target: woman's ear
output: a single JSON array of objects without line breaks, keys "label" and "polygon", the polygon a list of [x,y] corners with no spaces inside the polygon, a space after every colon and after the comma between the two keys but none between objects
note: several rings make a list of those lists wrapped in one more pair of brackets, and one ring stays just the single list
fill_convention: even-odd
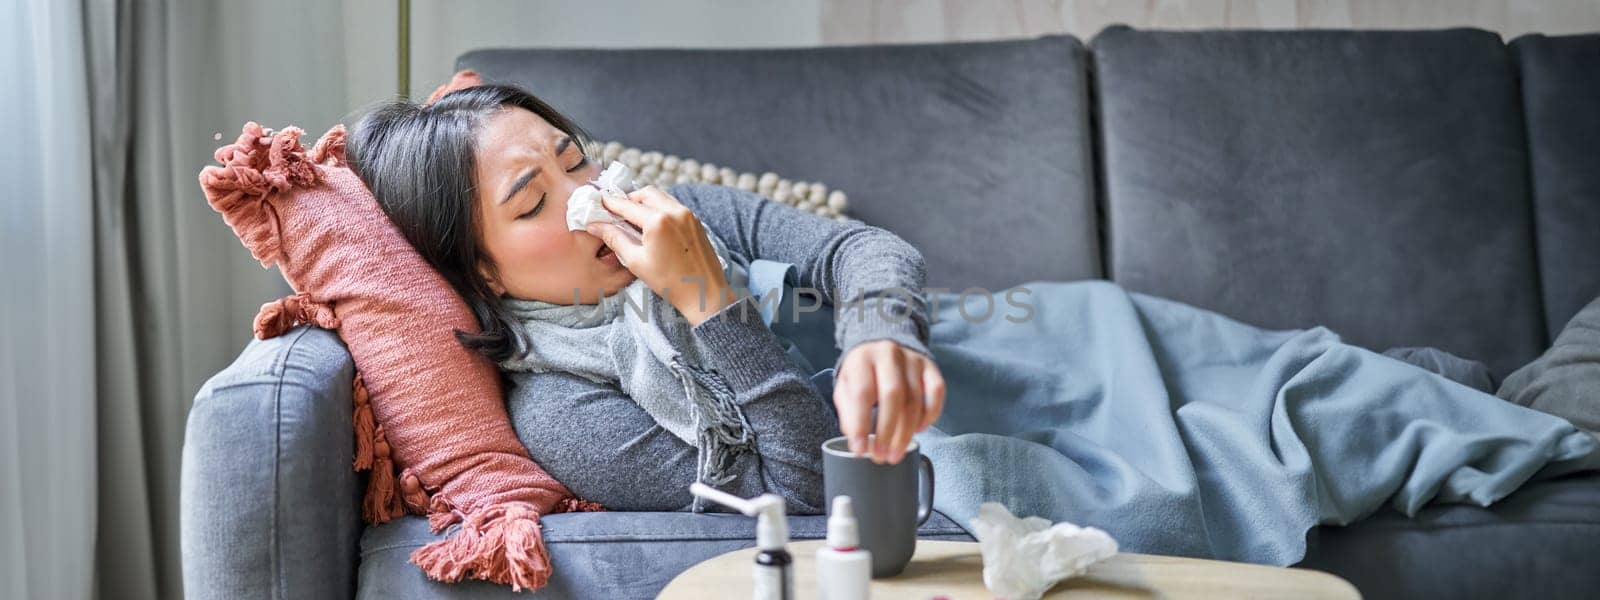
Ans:
[{"label": "woman's ear", "polygon": [[480,262],[478,267],[480,275],[488,285],[492,292],[497,296],[505,296],[506,290],[498,280],[497,274],[494,268],[486,263]]}]

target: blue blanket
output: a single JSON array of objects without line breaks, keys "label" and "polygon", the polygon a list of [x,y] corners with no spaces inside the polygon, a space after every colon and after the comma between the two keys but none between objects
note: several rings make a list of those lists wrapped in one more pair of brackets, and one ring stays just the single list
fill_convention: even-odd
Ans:
[{"label": "blue blanket", "polygon": [[1133,294],[1106,282],[1036,282],[1017,287],[1011,304],[998,292],[985,320],[986,300],[969,295],[963,308],[955,294],[940,294],[931,331],[932,349],[947,381],[947,408],[935,427],[917,437],[937,469],[936,509],[965,524],[983,501],[1001,501],[1015,513],[1099,527],[1113,534],[1124,550],[1284,565],[1303,559],[1307,530],[1318,524],[1346,524],[1389,504],[1409,516],[1429,502],[1493,503],[1529,480],[1600,467],[1596,440],[1559,418],[1521,407],[1388,357],[1348,345],[1327,329],[1267,332],[1184,304]]}]

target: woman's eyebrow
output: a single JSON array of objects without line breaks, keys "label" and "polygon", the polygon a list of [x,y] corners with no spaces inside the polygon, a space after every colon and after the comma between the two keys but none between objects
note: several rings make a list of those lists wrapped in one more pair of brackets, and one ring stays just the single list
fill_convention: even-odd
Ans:
[{"label": "woman's eyebrow", "polygon": [[[513,183],[509,191],[497,204],[503,204],[508,201],[528,185],[541,171],[543,167],[536,167],[520,176]],[[554,154],[558,157],[563,154],[573,141],[570,135],[563,138],[557,145]]]},{"label": "woman's eyebrow", "polygon": [[517,178],[508,192],[497,204],[504,204],[528,185],[535,176],[541,171],[542,167],[536,167]]}]

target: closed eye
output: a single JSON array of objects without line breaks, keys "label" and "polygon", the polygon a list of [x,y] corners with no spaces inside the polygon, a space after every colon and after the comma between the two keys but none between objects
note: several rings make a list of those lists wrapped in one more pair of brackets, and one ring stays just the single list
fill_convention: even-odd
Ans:
[{"label": "closed eye", "polygon": [[[547,199],[547,194],[542,194],[539,201],[532,209],[517,216],[516,219],[523,219],[530,218],[537,215],[542,209]],[[567,172],[571,173],[579,170],[588,164],[588,160],[586,156],[580,158],[580,161],[574,166],[568,169]]]},{"label": "closed eye", "polygon": [[525,219],[537,215],[541,210],[545,203],[545,196],[541,196],[539,201],[532,209],[517,216],[516,219]]}]

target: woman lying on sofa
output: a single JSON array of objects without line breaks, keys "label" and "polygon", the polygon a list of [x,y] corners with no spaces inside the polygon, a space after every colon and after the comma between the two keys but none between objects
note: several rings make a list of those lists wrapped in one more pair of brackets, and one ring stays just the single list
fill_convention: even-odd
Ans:
[{"label": "woman lying on sofa", "polygon": [[[478,86],[450,93],[431,105],[393,103],[365,116],[349,139],[349,160],[402,232],[473,308],[483,330],[461,340],[498,362],[513,382],[507,405],[517,433],[537,462],[578,494],[614,510],[686,510],[693,503],[686,488],[698,478],[738,495],[780,493],[794,514],[822,511],[821,443],[843,431],[854,450],[891,463],[900,459],[914,435],[940,471],[937,508],[964,524],[981,500],[1001,500],[1015,512],[1101,526],[1132,550],[1288,564],[1300,560],[1309,526],[1353,521],[1388,503],[1410,514],[1429,501],[1492,503],[1529,480],[1600,467],[1596,441],[1564,420],[1506,402],[1422,369],[1342,343],[1327,329],[1265,332],[1196,308],[1126,292],[1107,282],[1033,282],[1019,287],[1031,300],[1029,317],[974,320],[960,299],[890,292],[923,288],[924,266],[919,251],[888,231],[856,222],[828,220],[739,190],[707,185],[647,187],[603,206],[643,231],[639,241],[609,223],[568,231],[567,198],[601,171],[584,157],[582,130],[550,106],[516,87]],[[759,258],[793,264],[799,282],[835,306],[863,302],[864,310],[835,322],[836,361],[830,400],[760,317],[755,298],[737,292],[729,274]],[[631,289],[661,311],[647,320],[620,298]]]}]

